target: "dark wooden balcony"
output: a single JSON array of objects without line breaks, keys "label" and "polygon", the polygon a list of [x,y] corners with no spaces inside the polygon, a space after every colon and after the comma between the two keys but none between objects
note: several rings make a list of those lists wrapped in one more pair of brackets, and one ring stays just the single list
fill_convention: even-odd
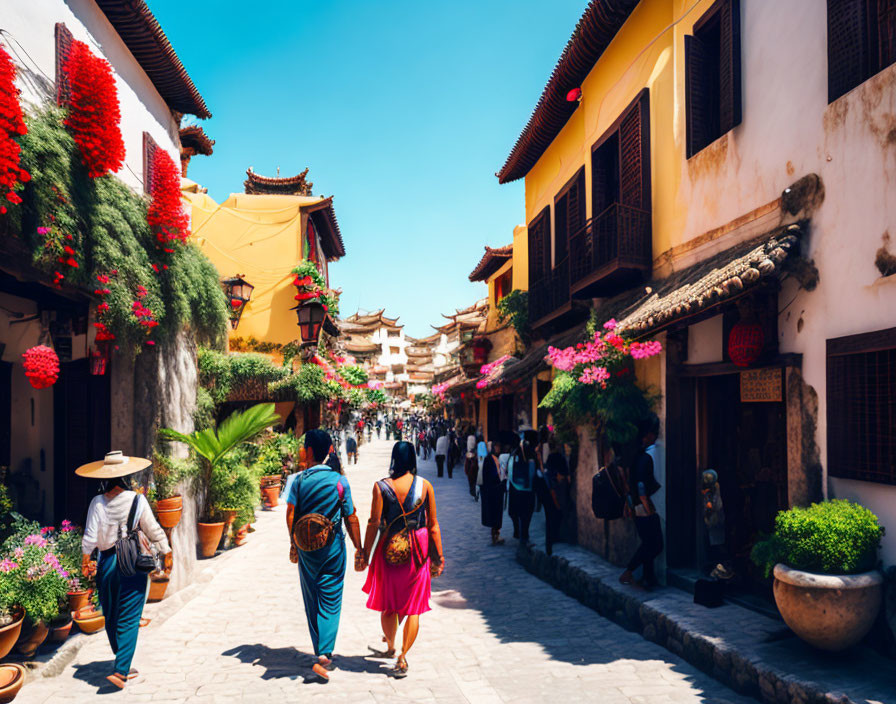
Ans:
[{"label": "dark wooden balcony", "polygon": [[530,285],[529,292],[529,316],[534,328],[540,327],[551,320],[567,312],[571,309],[569,258],[564,258],[544,277]]},{"label": "dark wooden balcony", "polygon": [[652,266],[651,212],[618,203],[614,203],[571,236],[569,244],[570,280],[572,294],[580,298],[611,295],[649,278]]}]

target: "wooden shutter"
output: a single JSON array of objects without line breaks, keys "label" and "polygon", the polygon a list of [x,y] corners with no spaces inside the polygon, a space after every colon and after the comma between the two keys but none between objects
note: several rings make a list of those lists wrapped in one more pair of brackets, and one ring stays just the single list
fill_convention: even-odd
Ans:
[{"label": "wooden shutter", "polygon": [[549,244],[546,233],[549,222],[549,208],[545,208],[530,225],[528,230],[529,250],[529,269],[530,285],[543,277],[546,271],[549,258],[546,253]]},{"label": "wooden shutter", "polygon": [[56,99],[58,106],[67,106],[71,97],[71,89],[69,80],[67,75],[63,69],[64,64],[68,57],[73,41],[73,36],[64,23],[56,23],[55,28],[55,42],[56,46],[55,57],[55,67]]},{"label": "wooden shutter", "polygon": [[145,193],[151,193],[154,168],[153,169],[156,152],[160,148],[148,132],[144,131],[143,134],[143,184]]},{"label": "wooden shutter", "polygon": [[709,82],[711,57],[705,44],[693,35],[685,35],[686,91],[686,119],[687,157],[692,156],[712,141],[712,121],[709,111],[712,103],[711,94],[714,89]]},{"label": "wooden shutter", "polygon": [[578,173],[568,192],[567,211],[567,232],[569,236],[574,235],[585,224],[584,173],[584,167]]},{"label": "wooden shutter", "polygon": [[649,95],[645,89],[635,104],[631,106],[620,122],[619,132],[620,154],[620,203],[643,210],[650,210]]},{"label": "wooden shutter", "polygon": [[877,69],[881,70],[896,62],[896,0],[877,0],[877,16],[878,30],[877,34],[878,46],[878,64]]},{"label": "wooden shutter", "polygon": [[868,22],[866,7],[866,0],[828,0],[828,99],[832,102],[865,80],[868,75],[868,44],[867,40]]},{"label": "wooden shutter", "polygon": [[727,0],[720,9],[720,55],[719,59],[720,127],[720,135],[724,134],[740,123],[742,119],[741,56],[740,27],[740,0]]}]

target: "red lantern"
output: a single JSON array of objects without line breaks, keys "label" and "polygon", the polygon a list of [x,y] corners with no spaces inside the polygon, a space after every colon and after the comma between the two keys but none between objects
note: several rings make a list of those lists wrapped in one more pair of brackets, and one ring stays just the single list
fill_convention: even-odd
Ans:
[{"label": "red lantern", "polygon": [[566,99],[569,102],[577,102],[581,101],[582,95],[582,91],[580,87],[572,88],[567,94]]},{"label": "red lantern", "polygon": [[34,389],[44,389],[50,387],[57,381],[59,373],[59,358],[53,349],[44,345],[39,345],[29,349],[22,355],[25,374]]},{"label": "red lantern", "polygon": [[731,330],[728,341],[728,349],[729,357],[735,365],[742,367],[748,367],[759,359],[765,343],[765,332],[760,322],[740,320]]}]

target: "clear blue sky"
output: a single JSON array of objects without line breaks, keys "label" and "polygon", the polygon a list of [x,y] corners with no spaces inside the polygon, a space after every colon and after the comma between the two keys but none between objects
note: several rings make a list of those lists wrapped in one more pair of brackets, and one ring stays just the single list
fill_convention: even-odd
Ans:
[{"label": "clear blue sky", "polygon": [[214,116],[201,124],[216,142],[214,156],[193,158],[189,176],[206,186],[217,201],[241,189],[247,166],[264,175],[292,175],[309,166],[315,194],[332,195],[348,254],[331,268],[331,283],[342,288],[341,313],[385,307],[389,315],[400,315],[408,335],[423,336],[448,313],[485,295],[484,284],[471,284],[466,277],[478,261],[484,244],[498,246],[511,242],[512,228],[524,220],[523,182],[499,186],[494,174],[499,169],[529,116],[586,3],[582,0],[461,0],[454,1],[279,0],[246,3],[233,0],[148,1]]}]

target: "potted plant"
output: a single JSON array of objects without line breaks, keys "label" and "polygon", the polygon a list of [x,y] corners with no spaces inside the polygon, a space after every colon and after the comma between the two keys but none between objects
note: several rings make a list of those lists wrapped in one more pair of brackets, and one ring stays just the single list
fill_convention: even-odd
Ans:
[{"label": "potted plant", "polygon": [[159,431],[160,438],[184,442],[191,448],[200,463],[200,501],[202,521],[198,525],[201,557],[213,557],[224,530],[224,522],[219,520],[218,505],[212,492],[212,486],[216,470],[230,451],[242,443],[246,442],[266,428],[280,421],[272,403],[256,405],[243,411],[234,412],[215,429],[210,428],[193,432],[188,435],[166,428]]},{"label": "potted plant", "polygon": [[25,681],[26,675],[26,670],[24,666],[16,663],[5,663],[0,665],[0,703],[5,704],[14,700]]},{"label": "potted plant", "polygon": [[784,621],[801,639],[822,650],[840,651],[858,643],[872,627],[881,606],[883,577],[875,568],[877,551],[884,531],[875,515],[866,508],[846,500],[830,500],[805,508],[797,507],[778,513],[772,536],[755,544],[751,555],[754,562],[765,569],[766,575],[773,571],[775,600]]},{"label": "potted plant", "polygon": [[50,642],[59,643],[63,642],[69,637],[73,624],[73,620],[70,613],[63,611],[48,623],[49,633],[47,639]]},{"label": "potted plant", "polygon": [[153,602],[161,601],[164,597],[170,582],[169,577],[163,574],[151,574],[150,578],[148,596],[148,601]]},{"label": "potted plant", "polygon": [[162,527],[170,530],[177,526],[182,516],[183,502],[182,496],[178,492],[180,483],[195,474],[195,465],[189,461],[170,456],[156,450],[153,456],[153,482],[155,501],[155,510],[159,523]]},{"label": "potted plant", "polygon": [[0,608],[0,659],[6,656],[12,649],[19,637],[24,619],[24,610],[19,606],[7,608]]},{"label": "potted plant", "polygon": [[[229,540],[233,525],[241,525],[250,519],[259,500],[259,487],[256,475],[246,462],[244,453],[234,453],[230,454],[216,469],[212,491],[220,507],[219,511],[225,521],[225,535]],[[239,523],[235,523],[239,519]]]},{"label": "potted plant", "polygon": [[83,534],[81,529],[68,520],[63,520],[57,530],[45,531],[44,535],[50,539],[55,545],[55,550],[63,569],[69,574],[69,586],[67,594],[68,602],[68,612],[74,612],[87,605],[90,593],[93,586],[93,580],[81,577],[80,572],[82,550],[81,546]]}]

